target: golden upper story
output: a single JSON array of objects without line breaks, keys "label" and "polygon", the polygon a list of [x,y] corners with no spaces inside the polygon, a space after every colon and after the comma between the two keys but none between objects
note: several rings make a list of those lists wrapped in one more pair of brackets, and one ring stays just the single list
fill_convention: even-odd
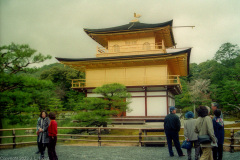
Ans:
[{"label": "golden upper story", "polygon": [[56,58],[61,63],[77,70],[85,72],[85,79],[72,80],[72,89],[89,88],[93,88],[110,83],[120,83],[130,87],[135,86],[173,86],[173,88],[178,88],[177,94],[181,94],[181,84],[179,78],[181,76],[187,76],[189,71],[189,63],[191,48],[181,51],[170,53],[166,53],[167,48],[175,47],[175,43],[172,30],[172,21],[155,24],[149,24],[134,22],[124,25],[110,28],[98,29],[84,29],[85,32],[94,40],[103,47],[97,47],[97,51],[96,58]]},{"label": "golden upper story", "polygon": [[169,48],[175,46],[172,29],[172,20],[167,22],[154,24],[149,24],[137,22],[131,22],[125,25],[115,27],[100,29],[84,29],[85,32],[94,40],[102,46],[97,48],[96,57],[106,57],[117,56],[134,55],[145,54],[162,53],[166,53],[166,48]]}]

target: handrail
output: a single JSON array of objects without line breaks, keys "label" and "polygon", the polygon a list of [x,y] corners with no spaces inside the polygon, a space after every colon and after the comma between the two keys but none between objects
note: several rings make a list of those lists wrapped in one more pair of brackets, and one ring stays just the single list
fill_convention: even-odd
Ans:
[{"label": "handrail", "polygon": [[156,43],[147,43],[149,44],[145,46],[144,44],[138,44],[122,45],[118,45],[118,47],[119,51],[114,51],[114,46],[116,45],[109,46],[108,49],[104,47],[101,47],[97,46],[97,54],[110,53],[120,53],[132,51],[146,51],[157,50],[161,50],[159,49],[165,50],[165,48],[164,43],[160,42]]},{"label": "handrail", "polygon": [[[156,131],[161,132],[165,129],[163,128],[131,128],[111,127],[58,127],[58,129],[83,129],[87,130],[92,129],[98,130],[96,135],[89,135],[69,134],[58,134],[58,136],[70,137],[72,138],[59,138],[57,139],[65,141],[67,140],[80,141],[97,142],[99,147],[100,145],[101,147],[101,142],[112,142],[131,143],[138,143],[140,147],[145,143],[151,142],[151,143],[155,142],[156,143],[166,143],[166,140],[162,140],[154,141],[145,140],[142,138],[149,137],[166,137],[166,135],[147,135],[146,133],[149,131]],[[26,144],[35,144],[36,142],[37,141],[25,142],[20,142],[16,143],[16,138],[21,137],[35,137],[38,135],[17,135],[16,136],[15,131],[20,130],[36,130],[36,127],[31,128],[20,128],[4,129],[0,129],[0,132],[7,131],[12,131],[13,136],[0,136],[1,139],[6,138],[12,138],[14,143],[10,143],[0,144],[0,146],[13,146],[14,149],[17,145]],[[101,135],[101,130],[138,130],[138,135]],[[240,126],[235,128],[225,128],[225,130],[230,130],[231,132],[231,137],[225,137],[225,139],[230,141],[232,143],[228,144],[224,144],[224,146],[230,147],[230,152],[234,152],[234,147],[240,147],[240,145],[238,145],[234,144],[234,140],[239,140],[240,138],[235,138],[234,135],[234,130],[240,130]],[[102,138],[138,138],[138,140],[111,140],[102,140]],[[71,137],[81,137],[98,138],[96,139],[74,139]],[[179,137],[184,137],[184,135],[179,135]],[[141,134],[144,133],[144,135]]]},{"label": "handrail", "polygon": [[[139,79],[135,81],[128,81],[126,77],[122,78],[116,78],[116,82],[125,84],[126,85],[134,83],[134,84],[138,84],[137,82],[141,81],[141,85],[150,85],[151,81],[153,83],[159,83],[159,85],[179,85],[182,90],[182,87],[180,81],[179,75],[168,75],[166,76],[162,76],[161,78],[151,77],[143,77],[140,81]],[[72,88],[84,88],[86,85],[86,79],[72,79]],[[90,82],[102,82],[104,84],[109,83],[113,83],[113,81],[95,79],[90,79],[92,80],[88,80],[88,84]]]}]

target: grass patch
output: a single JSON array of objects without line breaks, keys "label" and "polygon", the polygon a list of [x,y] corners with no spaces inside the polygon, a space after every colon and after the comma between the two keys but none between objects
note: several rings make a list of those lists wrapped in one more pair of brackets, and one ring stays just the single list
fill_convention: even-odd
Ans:
[{"label": "grass patch", "polygon": [[236,117],[233,117],[229,118],[224,118],[224,121],[238,121],[236,120],[240,121],[240,119]]}]

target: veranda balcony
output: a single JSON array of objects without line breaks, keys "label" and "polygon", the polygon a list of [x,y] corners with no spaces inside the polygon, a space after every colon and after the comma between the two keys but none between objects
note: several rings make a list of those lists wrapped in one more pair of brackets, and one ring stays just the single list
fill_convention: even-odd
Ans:
[{"label": "veranda balcony", "polygon": [[98,47],[97,45],[97,52],[96,57],[100,57],[117,56],[132,55],[147,54],[162,53],[166,53],[166,49],[164,43],[165,42],[160,42],[162,43],[146,43],[142,44],[124,45],[117,45],[109,46],[108,49],[107,49],[103,47]]},{"label": "veranda balcony", "polygon": [[93,79],[73,79],[72,82],[72,87],[73,89],[92,88],[98,87],[105,84],[114,83],[120,83],[125,85],[126,86],[155,86],[159,85],[166,86],[179,86],[181,90],[182,88],[180,81],[179,76],[180,75],[170,75],[168,76],[159,78],[153,77],[144,77],[140,79],[130,80],[126,78],[120,78],[116,77],[109,79],[97,79],[99,78]]}]

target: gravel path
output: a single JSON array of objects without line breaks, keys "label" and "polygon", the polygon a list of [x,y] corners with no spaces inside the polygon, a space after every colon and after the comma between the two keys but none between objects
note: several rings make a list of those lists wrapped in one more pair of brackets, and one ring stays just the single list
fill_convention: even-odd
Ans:
[{"label": "gravel path", "polygon": [[[82,146],[76,146],[58,145],[56,150],[59,160],[174,160],[179,159],[186,160],[188,156],[182,157],[176,156],[176,151],[174,147],[175,157],[169,157],[167,147],[104,147]],[[29,146],[31,147],[26,147],[14,149],[6,149],[0,150],[0,160],[32,160],[39,159],[39,155],[35,154],[37,147],[35,146]],[[230,159],[231,160],[235,160],[240,159],[240,152],[230,153],[225,151],[223,159],[226,160]],[[184,150],[185,155],[187,150]],[[46,158],[47,156],[46,152],[45,154]]]}]

